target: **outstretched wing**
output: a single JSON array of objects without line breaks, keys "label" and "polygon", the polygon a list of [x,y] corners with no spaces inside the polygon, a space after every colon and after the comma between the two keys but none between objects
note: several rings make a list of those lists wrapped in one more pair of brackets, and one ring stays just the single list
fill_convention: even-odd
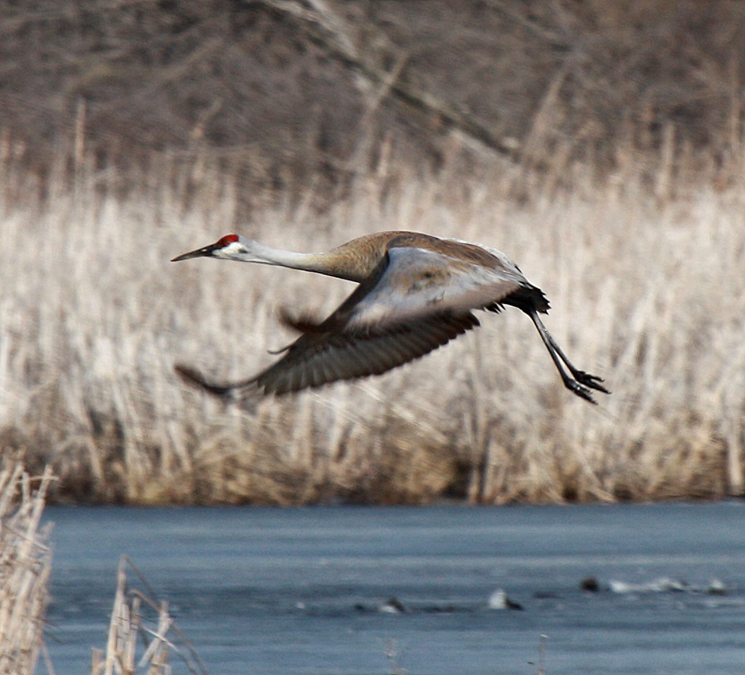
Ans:
[{"label": "outstretched wing", "polygon": [[287,350],[280,360],[255,377],[233,385],[209,384],[191,369],[179,367],[179,372],[189,380],[220,396],[234,396],[238,390],[257,390],[265,394],[283,394],[340,380],[358,378],[382,373],[427,354],[480,323],[470,310],[493,305],[521,288],[525,280],[509,271],[493,270],[437,252],[413,247],[392,247],[370,276],[362,282],[340,307],[323,322],[284,320],[303,333]]},{"label": "outstretched wing", "polygon": [[339,380],[359,378],[383,373],[429,353],[470,329],[479,325],[478,319],[470,313],[458,316],[445,315],[432,317],[415,323],[402,324],[382,330],[331,331],[323,328],[321,324],[311,332],[306,332],[289,347],[284,357],[253,379],[251,383],[267,394],[281,394],[311,387],[316,387]]},{"label": "outstretched wing", "polygon": [[[194,369],[183,365],[176,365],[176,372],[189,384],[194,385],[222,398],[242,398],[254,391],[265,394],[282,394],[320,386],[340,380],[359,378],[382,373],[425,355],[479,324],[478,320],[471,312],[461,315],[438,315],[413,323],[407,323],[383,330],[337,332],[324,327],[324,323],[312,325],[306,320],[301,323],[307,331],[288,347],[280,360],[253,378],[232,384],[210,382]],[[285,322],[295,325],[290,319]]]}]

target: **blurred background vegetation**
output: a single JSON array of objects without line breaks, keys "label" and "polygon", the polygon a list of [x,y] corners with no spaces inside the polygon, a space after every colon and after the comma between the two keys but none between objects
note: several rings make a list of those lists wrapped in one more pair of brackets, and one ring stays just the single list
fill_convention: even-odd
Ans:
[{"label": "blurred background vegetation", "polygon": [[461,153],[471,160],[498,157],[532,167],[584,161],[606,171],[628,160],[629,151],[658,151],[667,144],[675,154],[684,154],[686,170],[728,162],[739,150],[745,56],[745,6],[733,0],[667,2],[660,0],[434,0],[407,2],[396,0],[79,0],[50,3],[28,0],[3,4],[0,49],[0,125],[29,163],[44,170],[53,144],[77,142],[76,151],[94,152],[101,168],[151,161],[154,150],[189,159],[207,153],[239,171],[244,188],[279,191],[309,179],[337,189],[355,174],[372,170],[382,161],[403,161],[431,173]]}]

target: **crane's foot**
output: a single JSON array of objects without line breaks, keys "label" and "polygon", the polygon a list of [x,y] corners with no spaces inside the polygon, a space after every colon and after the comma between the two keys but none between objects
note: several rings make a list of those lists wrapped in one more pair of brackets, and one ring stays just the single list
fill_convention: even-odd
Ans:
[{"label": "crane's foot", "polygon": [[573,371],[574,379],[567,377],[564,380],[565,387],[578,396],[591,403],[596,404],[592,394],[591,389],[596,390],[610,395],[610,391],[600,384],[603,380],[597,376],[591,375],[583,371]]},{"label": "crane's foot", "polygon": [[612,393],[601,384],[604,380],[601,378],[582,371],[578,371],[573,374],[579,383],[606,394]]},{"label": "crane's foot", "polygon": [[568,379],[564,381],[565,387],[581,398],[593,404],[597,404],[589,388],[576,380],[568,378]]}]

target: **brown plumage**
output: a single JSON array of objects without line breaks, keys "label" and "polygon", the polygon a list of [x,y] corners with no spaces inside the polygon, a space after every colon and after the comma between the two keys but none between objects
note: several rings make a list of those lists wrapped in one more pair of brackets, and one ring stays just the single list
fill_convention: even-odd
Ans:
[{"label": "brown plumage", "polygon": [[501,253],[476,244],[411,232],[382,232],[357,238],[326,253],[308,254],[282,251],[236,235],[227,235],[214,244],[174,258],[174,262],[202,256],[276,265],[316,272],[358,282],[358,288],[323,322],[283,316],[283,322],[299,331],[302,335],[284,351],[279,361],[251,379],[231,384],[212,384],[188,366],[175,366],[178,373],[191,383],[221,397],[242,397],[253,391],[265,394],[282,394],[341,380],[379,374],[422,356],[480,324],[472,310],[482,309],[499,312],[505,304],[517,307],[531,317],[566,387],[582,398],[594,403],[590,389],[608,393],[599,378],[574,368],[538,317],[538,313],[546,313],[550,307],[542,291],[528,282],[517,266]]}]

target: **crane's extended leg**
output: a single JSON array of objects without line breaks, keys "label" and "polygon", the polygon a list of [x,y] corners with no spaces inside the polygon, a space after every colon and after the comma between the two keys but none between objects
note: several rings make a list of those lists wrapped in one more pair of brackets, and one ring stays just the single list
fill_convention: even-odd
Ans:
[{"label": "crane's extended leg", "polygon": [[[572,364],[541,321],[535,309],[523,309],[530,317],[537,329],[559,373],[566,388],[582,398],[595,404],[590,388],[607,394],[611,393],[602,385],[603,379],[578,369]],[[568,370],[571,376],[564,370],[564,364]]]}]

